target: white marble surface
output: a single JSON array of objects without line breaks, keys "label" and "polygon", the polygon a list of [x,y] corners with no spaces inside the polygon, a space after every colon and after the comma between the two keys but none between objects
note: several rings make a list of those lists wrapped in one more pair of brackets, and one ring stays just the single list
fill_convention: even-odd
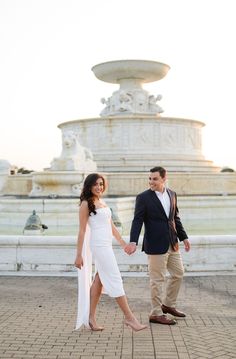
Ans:
[{"label": "white marble surface", "polygon": [[[6,198],[0,197],[0,234],[22,234],[25,222],[34,209],[40,217],[41,221],[49,227],[44,234],[53,235],[65,235],[76,234],[78,229],[78,222],[79,198],[63,198],[51,199],[45,198],[26,199]],[[209,196],[203,195],[193,196],[183,195],[185,196],[178,195],[178,205],[182,221],[186,229],[189,234],[232,234],[236,233],[236,195],[213,195]],[[104,199],[111,209],[122,225],[123,233],[128,235],[133,217],[135,201],[135,196],[127,197],[104,197]],[[130,178],[130,183],[123,181],[124,188],[128,187],[132,181]],[[121,180],[120,185],[123,185]]]},{"label": "white marble surface", "polygon": [[0,196],[4,194],[5,188],[7,184],[8,178],[10,172],[10,168],[11,166],[9,162],[5,160],[1,159],[0,160]]},{"label": "white marble surface", "polygon": [[97,78],[103,81],[116,84],[121,82],[121,80],[133,79],[137,79],[143,83],[154,82],[159,80],[165,77],[171,66],[160,62],[147,60],[125,59],[127,60],[118,60],[110,61],[98,64],[93,66],[92,70]]},{"label": "white marble surface", "polygon": [[[209,196],[209,201],[211,202],[210,196],[215,195],[225,196],[236,195],[236,172],[231,173],[213,172],[209,173],[205,172],[168,172],[168,185],[172,188],[181,196],[188,195]],[[108,180],[109,186],[107,190],[107,195],[114,196],[135,196],[139,193],[148,188],[148,171],[144,172],[103,172],[103,174]],[[15,175],[11,176],[8,176],[8,181],[5,190],[5,195],[15,195],[28,196],[28,195],[32,189],[32,175]],[[59,172],[58,175],[64,175],[64,182],[68,184],[72,181],[71,172]],[[42,172],[35,175],[41,177],[40,182],[49,181],[47,178],[47,173]],[[51,181],[57,181],[61,176],[54,177],[53,172],[51,174]],[[79,179],[78,177],[74,176],[75,184]],[[77,171],[75,174],[78,176]]]},{"label": "white marble surface", "polygon": [[104,117],[109,116],[117,115],[121,116],[129,114],[136,114],[141,113],[159,115],[163,110],[158,103],[162,98],[162,96],[149,94],[146,90],[143,89],[143,84],[149,82],[157,81],[163,78],[167,73],[169,69],[168,65],[159,62],[143,60],[118,60],[99,64],[93,67],[92,70],[98,79],[111,83],[116,83],[120,85],[119,90],[114,92],[111,97],[101,99],[101,103],[105,104],[105,108],[101,111],[100,115]]},{"label": "white marble surface", "polygon": [[29,192],[29,197],[46,197],[50,198],[63,197],[79,197],[83,184],[84,179],[87,173],[76,171],[58,171],[50,171],[34,172],[32,175],[32,189],[30,193]]},{"label": "white marble surface", "polygon": [[[218,198],[218,207],[226,201],[230,201],[229,196],[236,196],[236,172],[231,173],[211,172],[168,172],[167,176],[168,178],[168,186],[177,192],[178,196],[184,197],[195,196],[201,198],[203,197],[206,204],[209,200],[209,205],[213,202],[211,197]],[[108,195],[118,195],[120,196],[131,195],[135,196],[149,187],[148,182],[148,171],[144,172],[119,172],[121,173],[111,172],[105,174],[108,180],[109,186],[107,192]],[[154,165],[160,165],[156,161]]]},{"label": "white marble surface", "polygon": [[202,127],[205,125],[199,121],[179,118],[161,117],[154,115],[127,115],[125,116],[114,116],[99,118],[80,119],[63,123],[58,126],[63,132],[73,130],[79,134],[81,144],[86,147],[90,148],[92,152],[99,171],[106,172],[128,172],[132,171],[141,172],[147,171],[155,165],[161,165],[165,167],[170,171],[181,172],[213,172],[219,169],[212,162],[205,159],[202,150]]},{"label": "white marble surface", "polygon": [[[77,233],[78,227],[79,198],[59,198],[55,199],[45,198],[19,198],[21,199],[13,198],[4,198],[0,197],[0,234],[22,234],[25,223],[30,214],[35,209],[41,220],[41,222],[48,226],[48,228],[45,232],[50,235],[59,234],[67,235]],[[134,197],[115,197],[113,198],[104,198],[105,201],[122,224],[124,232],[128,231],[130,226],[130,222],[133,215],[133,211]]]},{"label": "white marble surface", "polygon": [[[57,272],[62,271],[67,272],[76,271],[73,264],[76,251],[76,236],[8,236],[4,235],[0,237],[0,273],[6,271],[48,271]],[[236,235],[223,235],[219,236],[190,236],[192,247],[189,253],[184,252],[182,245],[181,250],[186,272],[225,271],[236,271]],[[131,256],[126,255],[117,244],[114,239],[113,243],[115,253],[121,272],[147,272],[147,256],[140,250],[141,242],[135,254]],[[128,243],[128,237],[124,238]]]},{"label": "white marble surface", "polygon": [[47,170],[52,171],[77,171],[81,173],[87,173],[96,171],[97,167],[96,164],[93,160],[93,155],[90,149],[82,146],[79,140],[79,134],[73,130],[70,130],[62,132],[62,148],[60,156],[52,160],[50,168]]},{"label": "white marble surface", "polygon": [[92,153],[90,149],[81,145],[78,134],[76,130],[70,129],[62,132],[62,148],[60,156],[53,159],[50,167],[42,172],[34,172],[32,175],[32,188],[29,194],[29,197],[67,197],[65,196],[77,197],[80,195],[84,179],[87,173],[96,172],[97,166],[93,159]]}]

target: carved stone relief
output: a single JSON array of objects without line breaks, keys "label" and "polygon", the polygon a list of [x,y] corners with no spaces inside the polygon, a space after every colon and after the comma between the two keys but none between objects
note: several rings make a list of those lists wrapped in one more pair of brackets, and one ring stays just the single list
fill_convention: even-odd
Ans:
[{"label": "carved stone relief", "polygon": [[102,97],[101,101],[106,107],[101,111],[100,116],[104,117],[109,116],[126,114],[137,114],[141,113],[150,114],[159,114],[163,112],[163,109],[156,103],[162,99],[162,95],[153,96],[155,95],[149,95],[148,92],[142,89],[132,89],[115,91],[112,96],[106,99]]}]

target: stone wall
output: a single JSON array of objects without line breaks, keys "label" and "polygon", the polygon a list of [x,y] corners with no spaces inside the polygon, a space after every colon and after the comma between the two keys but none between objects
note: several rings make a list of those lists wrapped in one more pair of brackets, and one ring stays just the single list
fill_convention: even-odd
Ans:
[{"label": "stone wall", "polygon": [[[41,198],[29,199],[21,199],[0,197],[0,234],[12,235],[23,234],[23,230],[27,219],[31,214],[34,209],[44,224],[49,227],[46,231],[46,235],[72,235],[77,233],[78,229],[78,222],[79,200],[71,198],[65,199],[45,199]],[[236,234],[236,196],[219,196],[178,196],[178,205],[183,224],[189,234],[207,235],[210,234]],[[105,201],[112,210],[116,224],[121,226],[123,235],[128,235],[133,217],[135,201],[135,197],[104,197]]]},{"label": "stone wall", "polygon": [[[236,172],[230,173],[200,173],[178,172],[168,172],[168,186],[176,191],[178,195],[204,195],[208,196],[215,195],[236,195]],[[148,188],[148,172],[123,172],[117,173],[111,172],[109,173],[104,173],[108,181],[109,185],[106,194],[110,196],[134,196]],[[32,175],[10,175],[5,188],[4,194],[14,196],[28,196],[32,188]]]},{"label": "stone wall", "polygon": [[[0,274],[6,271],[16,272],[23,271],[36,273],[39,272],[75,272],[76,270],[73,265],[76,251],[76,236],[6,236],[2,235],[0,238]],[[181,250],[186,272],[223,271],[236,271],[236,235],[222,235],[220,236],[191,236],[192,249],[189,253],[185,253],[181,245]],[[134,273],[147,271],[147,257],[140,249],[142,240],[136,253],[131,256],[126,255],[120,247],[114,241],[113,246],[114,250],[121,272],[127,272]],[[128,237],[125,238],[128,243]]]}]

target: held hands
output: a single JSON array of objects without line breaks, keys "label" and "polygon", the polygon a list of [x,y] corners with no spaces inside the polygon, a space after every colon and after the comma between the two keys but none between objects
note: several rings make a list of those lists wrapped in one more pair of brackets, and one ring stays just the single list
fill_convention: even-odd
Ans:
[{"label": "held hands", "polygon": [[129,255],[133,254],[136,250],[136,243],[133,242],[129,243],[129,244],[125,246],[124,251]]},{"label": "held hands", "polygon": [[83,267],[83,260],[82,255],[77,255],[75,261],[74,265],[76,265],[74,266],[80,269]]},{"label": "held hands", "polygon": [[122,238],[120,242],[122,249],[123,247],[124,252],[129,255],[133,254],[136,250],[136,243],[132,242],[128,244],[127,244]]},{"label": "held hands", "polygon": [[188,239],[186,239],[182,242],[184,243],[185,251],[188,252],[189,252],[191,247],[190,243]]}]

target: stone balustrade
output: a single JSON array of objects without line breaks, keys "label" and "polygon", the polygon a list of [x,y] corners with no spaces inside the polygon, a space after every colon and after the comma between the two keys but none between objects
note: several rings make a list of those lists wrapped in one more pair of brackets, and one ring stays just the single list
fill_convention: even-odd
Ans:
[{"label": "stone balustrade", "polygon": [[[73,264],[76,250],[76,236],[48,236],[44,235],[32,236],[10,236],[2,235],[0,238],[0,274],[6,271],[17,272],[29,272],[37,274],[37,272],[63,273],[76,272]],[[227,271],[236,271],[236,235],[212,235],[208,236],[191,236],[190,240],[192,244],[191,252],[186,253],[181,245],[181,250],[186,272]],[[130,272],[130,274],[147,271],[147,256],[138,248],[137,252],[133,255],[129,256],[124,253],[114,240],[114,250],[121,272]],[[123,238],[128,242],[128,237]],[[141,240],[139,246],[141,248]]]}]

